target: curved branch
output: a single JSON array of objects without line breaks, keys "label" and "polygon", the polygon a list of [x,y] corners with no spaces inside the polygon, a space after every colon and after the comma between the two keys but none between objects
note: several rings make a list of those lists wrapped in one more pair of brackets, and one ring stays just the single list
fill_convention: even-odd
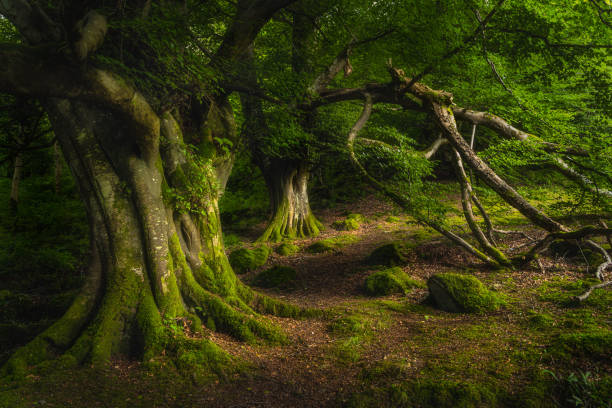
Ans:
[{"label": "curved branch", "polygon": [[1,44],[0,49],[0,60],[4,61],[0,68],[0,91],[39,97],[51,97],[67,99],[75,99],[103,105],[125,116],[126,120],[132,127],[130,134],[135,137],[144,154],[154,154],[159,138],[159,119],[143,95],[133,88],[117,75],[103,70],[70,64],[50,47],[32,47],[8,44]]},{"label": "curved branch", "polygon": [[[476,222],[471,204],[473,193],[471,186],[469,182],[462,163],[461,156],[456,149],[453,149],[454,156],[452,161],[460,183],[462,196],[461,197],[462,205],[465,218],[475,238],[487,254],[492,257],[501,265],[511,266],[511,263],[503,253],[492,245]],[[481,207],[481,212],[485,212]]]},{"label": "curved branch", "polygon": [[466,241],[457,235],[447,230],[440,225],[428,219],[420,214],[408,200],[388,188],[369,174],[357,158],[353,148],[356,137],[366,124],[372,112],[373,100],[372,96],[366,93],[364,107],[362,112],[359,118],[351,129],[348,135],[347,145],[351,161],[354,166],[373,187],[384,194],[414,216],[420,222],[424,223],[460,246],[479,259],[491,265],[499,265],[496,261],[472,246]]},{"label": "curved branch", "polygon": [[530,262],[535,259],[536,259],[539,254],[547,249],[552,242],[558,239],[565,240],[576,240],[596,236],[604,235],[612,233],[612,229],[604,228],[599,228],[592,226],[587,226],[575,231],[558,231],[550,233],[540,240],[526,253],[515,258],[515,262],[522,263]]},{"label": "curved branch", "polygon": [[570,147],[560,146],[554,143],[547,142],[537,139],[537,137],[513,126],[503,119],[495,115],[488,112],[481,112],[455,106],[452,106],[453,114],[459,119],[468,121],[473,124],[481,125],[493,130],[502,136],[511,138],[522,141],[530,140],[537,141],[542,149],[550,153],[559,153],[577,156],[588,156],[588,152],[582,149]]}]

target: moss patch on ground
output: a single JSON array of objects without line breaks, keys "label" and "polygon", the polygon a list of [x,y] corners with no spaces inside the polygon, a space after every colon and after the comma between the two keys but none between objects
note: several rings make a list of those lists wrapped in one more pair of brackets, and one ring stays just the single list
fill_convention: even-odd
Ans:
[{"label": "moss patch on ground", "polygon": [[453,312],[459,312],[480,313],[497,310],[506,303],[500,294],[490,291],[474,276],[451,273],[443,273],[434,275],[430,277],[427,283],[431,295],[436,304],[443,310]]},{"label": "moss patch on ground", "polygon": [[362,214],[350,214],[343,220],[338,220],[332,223],[332,227],[337,230],[344,231],[350,231],[359,229],[359,228],[365,219]]},{"label": "moss patch on ground", "polygon": [[228,258],[231,265],[235,272],[242,274],[255,269],[264,265],[269,257],[271,250],[268,246],[263,245],[254,249],[242,248],[236,250],[231,253]]},{"label": "moss patch on ground", "polygon": [[311,253],[319,253],[335,251],[343,247],[353,243],[358,242],[361,238],[357,236],[349,234],[339,236],[318,241],[308,247],[307,251]]},{"label": "moss patch on ground", "polygon": [[269,269],[263,271],[254,277],[252,285],[264,288],[275,288],[273,287],[286,288],[292,286],[296,278],[296,271],[292,267],[276,265]]},{"label": "moss patch on ground", "polygon": [[414,279],[409,276],[399,267],[391,268],[376,272],[367,277],[365,281],[364,288],[367,293],[372,296],[383,296],[395,293],[408,293],[411,289],[419,287],[425,287],[424,283]]}]

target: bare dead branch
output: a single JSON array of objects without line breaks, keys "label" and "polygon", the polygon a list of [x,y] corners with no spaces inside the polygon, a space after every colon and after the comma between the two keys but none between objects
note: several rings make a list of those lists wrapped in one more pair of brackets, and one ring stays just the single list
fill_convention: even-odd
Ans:
[{"label": "bare dead branch", "polygon": [[448,143],[448,141],[440,134],[436,140],[432,144],[424,153],[424,157],[429,160],[430,158],[434,156],[439,149],[439,148]]},{"label": "bare dead branch", "polygon": [[460,246],[479,259],[491,265],[499,265],[496,261],[474,247],[457,235],[447,230],[440,225],[424,217],[406,198],[398,194],[387,187],[382,183],[371,176],[359,161],[354,151],[354,143],[359,133],[366,124],[372,112],[373,100],[372,96],[366,93],[364,97],[365,101],[363,110],[360,116],[349,132],[347,139],[347,145],[351,162],[363,177],[376,189],[394,201],[394,202],[414,216],[420,222],[429,226]]},{"label": "bare dead branch", "polygon": [[587,299],[595,289],[598,289],[610,286],[612,286],[612,281],[607,281],[599,284],[593,285],[586,291],[582,294],[578,296],[574,298],[579,302],[581,302]]},{"label": "bare dead branch", "polygon": [[474,216],[471,204],[473,192],[464,169],[461,157],[457,150],[453,149],[454,156],[452,161],[459,181],[461,186],[461,198],[464,216],[473,235],[484,251],[501,265],[510,266],[510,262],[506,257],[499,249],[495,248],[491,242],[487,238],[479,226]]}]

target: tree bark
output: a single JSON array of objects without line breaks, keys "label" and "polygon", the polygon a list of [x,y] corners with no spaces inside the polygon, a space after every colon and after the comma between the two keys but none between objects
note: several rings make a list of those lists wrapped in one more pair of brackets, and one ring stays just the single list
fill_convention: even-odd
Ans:
[{"label": "tree bark", "polygon": [[15,157],[14,166],[14,170],[11,184],[10,201],[10,205],[11,211],[17,211],[18,206],[19,202],[19,187],[22,176],[23,162],[22,153],[18,153]]},{"label": "tree bark", "polygon": [[[63,317],[33,341],[15,353],[4,369],[16,373],[23,372],[26,366],[60,355],[72,362],[106,363],[117,354],[140,357],[147,361],[159,357],[162,348],[167,346],[167,326],[177,319],[187,319],[196,327],[203,321],[211,328],[228,333],[242,340],[254,341],[258,338],[275,341],[284,339],[280,331],[261,321],[255,310],[295,312],[280,308],[278,302],[256,295],[235,277],[224,252],[218,208],[219,178],[212,159],[196,170],[183,153],[183,136],[175,118],[168,113],[163,116],[160,129],[164,142],[154,161],[140,151],[134,138],[129,137],[123,119],[103,109],[83,103],[54,99],[47,102],[46,107],[64,155],[76,181],[88,214],[91,239],[91,258],[87,281],[81,293]],[[209,124],[232,123],[231,112],[220,108],[211,109],[207,118]],[[198,196],[188,194],[195,180],[199,185]],[[191,200],[191,211],[185,211],[180,200]],[[227,133],[234,130],[217,128],[210,131]],[[174,191],[173,196],[164,197],[168,190]]]},{"label": "tree bark", "polygon": [[292,238],[312,236],[318,235],[323,226],[315,218],[310,208],[307,190],[307,184],[309,177],[308,167],[305,163],[274,160],[264,174],[270,197],[271,216],[266,229],[258,241],[280,242],[285,238]]},{"label": "tree bark", "polygon": [[[117,355],[136,356],[147,362],[167,357],[179,362],[185,353],[196,352],[188,357],[209,372],[228,358],[208,340],[190,343],[176,334],[176,321],[189,322],[196,332],[203,322],[211,329],[227,333],[241,340],[252,342],[261,339],[272,342],[284,342],[285,337],[279,329],[263,320],[258,312],[273,313],[280,316],[299,315],[303,310],[255,293],[236,278],[225,255],[217,204],[232,167],[233,153],[224,151],[216,141],[229,139],[235,147],[238,143],[233,114],[227,93],[221,91],[205,95],[206,108],[197,112],[197,125],[180,117],[179,110],[154,110],[148,99],[128,80],[115,73],[78,61],[70,47],[58,47],[61,35],[55,35],[56,23],[52,22],[37,3],[32,5],[22,0],[0,1],[0,10],[20,31],[29,45],[1,45],[0,90],[41,98],[66,161],[74,177],[86,209],[90,228],[91,255],[85,285],[63,317],[28,344],[17,351],[0,370],[0,376],[9,372],[21,376],[29,366],[60,356],[67,363],[104,364]],[[233,64],[273,13],[295,0],[247,0],[239,4],[234,21],[228,28],[213,65]],[[64,5],[79,16],[89,6],[74,2]],[[93,52],[102,39],[97,38],[93,47],[87,47],[87,53]],[[74,27],[67,26],[58,31],[70,32]]]}]

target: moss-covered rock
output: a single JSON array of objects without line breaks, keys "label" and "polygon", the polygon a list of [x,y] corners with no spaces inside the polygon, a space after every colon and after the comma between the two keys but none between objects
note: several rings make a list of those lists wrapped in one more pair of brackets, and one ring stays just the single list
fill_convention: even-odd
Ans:
[{"label": "moss-covered rock", "polygon": [[405,293],[414,288],[419,287],[425,287],[425,284],[410,277],[399,267],[394,267],[392,268],[376,272],[366,278],[364,287],[366,292],[370,295],[375,296],[379,296],[388,295],[394,293]]},{"label": "moss-covered rock", "polygon": [[253,278],[253,285],[256,286],[265,288],[282,287],[288,287],[295,281],[296,273],[295,269],[285,266],[276,265],[269,269],[263,271]]},{"label": "moss-covered rock", "polygon": [[395,216],[389,216],[384,220],[387,222],[392,223],[396,223],[401,221],[399,217]]},{"label": "moss-covered rock", "polygon": [[540,329],[544,328],[548,328],[554,326],[555,322],[554,318],[551,314],[547,313],[538,313],[531,310],[528,314],[528,323],[531,327]]},{"label": "moss-covered rock", "polygon": [[271,251],[269,247],[263,245],[252,250],[245,248],[241,248],[232,252],[229,256],[229,262],[236,273],[245,273],[264,265],[269,257]]},{"label": "moss-covered rock", "polygon": [[369,255],[367,259],[367,263],[371,265],[378,265],[393,266],[402,264],[406,262],[406,257],[403,252],[404,250],[400,244],[393,242],[382,246],[377,248]]},{"label": "moss-covered rock", "polygon": [[344,231],[348,231],[355,230],[359,229],[360,225],[360,224],[357,220],[353,219],[347,219],[343,220],[338,220],[333,223],[332,222],[332,227],[337,230]]},{"label": "moss-covered rock", "polygon": [[501,295],[487,289],[477,278],[473,276],[450,273],[442,273],[430,277],[427,283],[432,298],[440,309],[451,312],[463,312],[480,313],[499,309],[505,302]]},{"label": "moss-covered rock", "polygon": [[283,243],[278,246],[277,246],[275,250],[279,255],[286,256],[292,255],[298,252],[300,248],[296,245],[289,243]]},{"label": "moss-covered rock", "polygon": [[338,220],[333,223],[332,227],[337,230],[345,230],[343,231],[357,230],[364,221],[365,219],[363,215],[359,214],[350,214],[343,220]]}]

